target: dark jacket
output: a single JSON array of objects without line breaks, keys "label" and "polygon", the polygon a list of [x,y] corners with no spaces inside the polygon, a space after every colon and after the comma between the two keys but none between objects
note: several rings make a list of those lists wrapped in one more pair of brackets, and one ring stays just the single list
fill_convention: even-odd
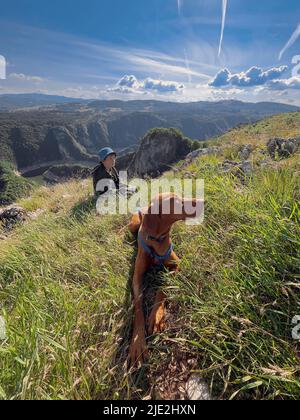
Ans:
[{"label": "dark jacket", "polygon": [[108,172],[102,162],[99,165],[94,168],[92,172],[94,192],[96,196],[102,195],[108,191],[108,187],[107,186],[101,191],[96,191],[97,183],[101,180],[105,179],[112,180],[114,183],[117,190],[119,190],[120,186],[120,182],[119,175],[116,169],[112,168],[111,172]]}]

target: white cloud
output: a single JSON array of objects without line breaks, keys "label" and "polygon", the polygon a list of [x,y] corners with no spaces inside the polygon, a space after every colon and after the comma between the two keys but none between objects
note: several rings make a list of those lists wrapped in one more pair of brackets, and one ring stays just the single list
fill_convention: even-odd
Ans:
[{"label": "white cloud", "polygon": [[147,78],[143,83],[142,85],[143,89],[148,90],[153,90],[158,91],[162,93],[171,92],[179,92],[183,90],[184,89],[184,85],[176,82],[170,81],[156,80],[149,78]]},{"label": "white cloud", "polygon": [[[110,44],[100,43],[96,43],[80,41],[73,43],[86,61],[99,61],[101,56],[101,65],[105,67],[108,66],[111,73],[119,72],[120,68],[129,69],[133,72],[141,74],[147,73],[154,78],[160,77],[181,79],[193,76],[200,80],[208,80],[212,77],[206,71],[216,70],[216,66],[202,62],[201,59],[194,60],[190,60],[190,65],[193,65],[193,68],[186,68],[186,61],[184,57],[170,55],[163,52],[156,51],[131,47],[124,48]],[[201,46],[200,50],[204,50],[202,44]]]},{"label": "white cloud", "polygon": [[140,84],[136,77],[133,75],[126,75],[120,79],[117,84],[117,85],[121,87],[134,89],[138,89],[140,88]]},{"label": "white cloud", "polygon": [[34,76],[26,75],[22,73],[11,73],[8,75],[8,79],[25,82],[33,82],[40,83],[45,81],[46,79],[43,78],[38,76]]},{"label": "white cloud", "polygon": [[145,93],[153,91],[163,94],[172,93],[177,93],[182,92],[185,87],[182,83],[180,83],[173,81],[168,81],[157,79],[153,79],[149,77],[144,80],[139,80],[133,75],[125,75],[117,82],[116,86],[107,89],[108,92],[116,92],[128,94],[141,93],[145,94]]},{"label": "white cloud", "polygon": [[[191,34],[184,38],[178,38],[176,44],[166,44],[162,42],[158,50],[138,48],[133,45],[117,45],[96,40],[16,24],[10,28],[17,34],[26,33],[26,41],[31,48],[25,48],[10,70],[17,71],[9,78],[0,82],[0,89],[6,93],[26,93],[37,92],[89,99],[124,99],[124,93],[132,99],[142,99],[144,95],[149,98],[182,102],[209,100],[213,100],[218,96],[228,99],[239,99],[247,101],[266,100],[276,101],[285,90],[276,90],[280,84],[275,83],[279,76],[275,75],[273,89],[266,84],[257,86],[264,89],[257,91],[250,87],[228,85],[212,86],[208,84],[220,68],[216,65],[216,44]],[[228,45],[221,55],[224,67],[227,62],[234,68],[248,69],[250,62],[271,63],[278,51],[261,39],[253,42],[246,50],[236,44]],[[290,86],[297,86],[295,82],[289,83],[288,94],[281,96],[286,101],[295,100],[300,106],[299,90]],[[47,79],[37,76],[28,76],[19,66],[20,61],[25,69],[41,68],[41,62]],[[123,84],[119,85],[120,74],[134,75],[135,79],[123,80]],[[184,89],[176,90],[172,83],[184,84]],[[148,82],[148,90],[143,87],[147,77],[157,82]],[[225,82],[235,73],[224,73]],[[171,83],[168,88],[164,92],[164,83]],[[214,19],[213,24],[219,24],[219,19]],[[180,18],[183,25],[189,23]]]},{"label": "white cloud", "polygon": [[244,72],[238,73],[233,74],[226,68],[219,71],[213,80],[209,84],[210,86],[215,87],[229,86],[244,87],[250,87],[263,85],[267,83],[272,80],[277,79],[281,76],[287,71],[288,67],[286,66],[275,67],[268,70],[264,70],[259,67],[254,66]]},{"label": "white cloud", "polygon": [[128,94],[136,96],[139,95],[145,95],[149,92],[141,91],[143,90],[134,89],[129,87],[115,86],[116,87],[111,87],[107,89],[107,92],[112,93]]},{"label": "white cloud", "polygon": [[283,79],[273,80],[269,82],[267,86],[272,89],[277,90],[296,89],[300,89],[300,77],[294,77],[287,79]]}]

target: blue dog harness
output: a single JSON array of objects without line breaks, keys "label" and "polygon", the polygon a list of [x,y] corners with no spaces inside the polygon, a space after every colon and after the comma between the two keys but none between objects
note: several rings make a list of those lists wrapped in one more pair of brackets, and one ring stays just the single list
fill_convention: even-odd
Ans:
[{"label": "blue dog harness", "polygon": [[[169,259],[174,249],[173,244],[170,245],[166,253],[162,256],[158,255],[152,248],[148,246],[143,237],[141,233],[142,232],[139,232],[138,237],[143,249],[157,262],[155,265],[161,268],[163,268],[164,264],[165,261]],[[166,235],[159,237],[161,238],[156,238],[149,235],[148,235],[146,240],[150,240],[155,241],[161,244],[166,237]],[[139,209],[138,211],[140,215],[141,217],[143,213],[140,209]]]},{"label": "blue dog harness", "polygon": [[171,244],[166,253],[162,256],[158,255],[154,250],[147,245],[142,236],[141,232],[140,232],[138,238],[139,236],[139,240],[143,248],[151,257],[157,261],[158,261],[155,265],[162,267],[163,267],[164,264],[163,263],[168,259],[169,259],[174,249],[172,244]]}]

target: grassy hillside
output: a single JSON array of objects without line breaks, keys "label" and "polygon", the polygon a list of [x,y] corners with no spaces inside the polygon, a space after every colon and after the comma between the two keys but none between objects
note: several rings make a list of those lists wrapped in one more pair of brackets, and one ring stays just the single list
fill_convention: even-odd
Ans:
[{"label": "grassy hillside", "polygon": [[227,145],[229,152],[233,152],[238,151],[241,145],[250,144],[255,148],[256,152],[253,157],[259,160],[260,151],[265,150],[268,140],[276,137],[286,139],[300,136],[300,112],[295,112],[297,113],[284,114],[265,119],[255,124],[242,126],[232,130],[217,138],[212,143],[220,144],[226,149]]},{"label": "grassy hillside", "polygon": [[[228,399],[300,399],[299,342],[291,340],[292,318],[300,313],[299,284],[300,239],[299,174],[300,154],[254,171],[253,176],[245,183],[238,178],[220,171],[220,163],[230,155],[235,156],[241,144],[252,143],[257,147],[252,160],[260,159],[259,151],[270,137],[283,135],[288,137],[300,134],[300,113],[271,119],[256,125],[234,130],[213,143],[227,142],[220,156],[199,158],[180,172],[184,176],[204,177],[206,184],[206,203],[205,222],[202,226],[188,227],[184,224],[176,224],[173,234],[176,251],[181,258],[181,272],[175,277],[163,273],[164,288],[168,296],[168,327],[161,335],[149,338],[150,360],[141,371],[129,374],[124,366],[129,344],[132,311],[130,295],[130,284],[135,254],[135,244],[130,234],[119,232],[128,220],[126,216],[100,217],[95,214],[90,182],[74,181],[48,189],[43,187],[18,204],[31,211],[42,208],[46,211],[36,220],[17,228],[8,239],[0,241],[0,314],[6,321],[7,339],[0,343],[0,398],[70,399],[169,397],[178,384],[177,380],[193,370],[209,383],[214,397]],[[152,272],[147,275],[145,284],[151,284],[157,276]]]},{"label": "grassy hillside", "polygon": [[7,205],[12,203],[21,197],[28,195],[31,190],[33,186],[32,183],[17,174],[14,167],[8,162],[0,161],[0,205]]}]

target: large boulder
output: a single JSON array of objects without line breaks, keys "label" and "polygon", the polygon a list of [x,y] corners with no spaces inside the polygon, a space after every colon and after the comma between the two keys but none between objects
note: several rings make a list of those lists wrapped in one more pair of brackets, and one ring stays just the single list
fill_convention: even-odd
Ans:
[{"label": "large boulder", "polygon": [[185,158],[192,151],[193,142],[189,139],[184,137],[180,131],[170,128],[172,129],[158,129],[150,130],[143,139],[137,152],[132,160],[128,169],[128,173],[129,177],[137,176],[139,177],[143,177],[147,176],[154,177],[161,175],[164,171],[169,170],[173,164]]},{"label": "large boulder", "polygon": [[277,157],[281,159],[287,158],[294,154],[299,150],[300,144],[300,137],[295,138],[287,139],[276,138],[269,140],[267,146],[270,157],[275,160]]}]

